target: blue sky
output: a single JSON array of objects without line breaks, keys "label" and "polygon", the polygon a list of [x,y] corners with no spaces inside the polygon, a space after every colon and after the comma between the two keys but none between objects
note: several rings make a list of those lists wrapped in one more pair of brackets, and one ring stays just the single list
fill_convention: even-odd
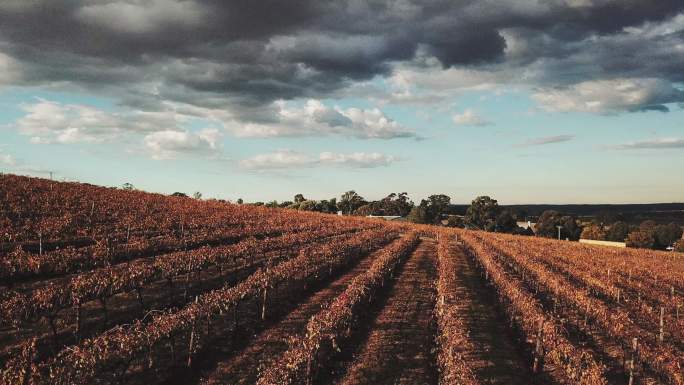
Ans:
[{"label": "blue sky", "polygon": [[[679,177],[684,166],[684,11],[678,5],[666,12],[607,27],[590,18],[573,21],[574,34],[557,34],[559,26],[495,25],[504,15],[466,9],[449,9],[466,22],[493,28],[492,49],[479,52],[461,42],[442,42],[429,33],[412,38],[392,32],[394,17],[410,27],[431,21],[415,2],[398,10],[387,7],[383,30],[359,32],[369,24],[333,33],[325,23],[327,14],[318,16],[316,28],[295,25],[242,36],[243,29],[231,37],[198,23],[209,7],[201,1],[155,0],[144,6],[140,2],[110,1],[106,12],[78,2],[54,2],[57,27],[53,35],[21,34],[22,25],[0,25],[0,171],[78,181],[117,187],[128,182],[141,189],[166,193],[201,191],[205,197],[252,201],[287,200],[297,193],[316,199],[328,199],[352,188],[368,199],[378,199],[392,192],[407,191],[414,201],[435,193],[448,194],[454,203],[466,203],[478,195],[491,195],[503,203],[632,203],[684,201],[684,178]],[[569,1],[550,9],[534,1],[520,0],[531,17],[556,17],[564,22],[578,4]],[[0,6],[0,22],[21,12],[40,23],[40,7],[12,1]],[[172,37],[164,44],[158,44],[168,26],[204,33],[212,44],[203,45],[184,36]],[[78,22],[119,42],[108,48],[68,29]],[[344,18],[357,11],[357,17],[375,21],[373,12],[349,8],[325,10]],[[650,61],[633,59],[634,47],[646,47]],[[122,24],[110,24],[110,13],[121,12]],[[483,34],[470,37],[479,47],[488,44]],[[135,17],[128,12],[139,6]]]}]

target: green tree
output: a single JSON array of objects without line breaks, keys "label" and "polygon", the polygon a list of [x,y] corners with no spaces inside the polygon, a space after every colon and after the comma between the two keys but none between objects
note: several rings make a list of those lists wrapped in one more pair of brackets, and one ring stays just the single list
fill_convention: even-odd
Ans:
[{"label": "green tree", "polygon": [[365,199],[355,192],[355,191],[351,190],[344,193],[341,197],[337,205],[338,208],[343,211],[343,213],[348,215],[354,212],[358,208],[362,206],[366,203]]},{"label": "green tree", "polygon": [[301,203],[305,201],[306,200],[303,195],[304,194],[296,194],[294,197],[294,203]]},{"label": "green tree", "polygon": [[498,201],[487,196],[479,196],[473,200],[466,212],[464,220],[466,225],[470,227],[482,230],[493,229],[496,227],[496,222],[499,211]]},{"label": "green tree", "polygon": [[198,200],[202,198],[202,193],[198,191],[193,194],[193,198]]},{"label": "green tree", "polygon": [[664,249],[674,244],[673,243],[682,238],[682,228],[675,223],[671,223],[667,225],[660,225],[655,227],[654,232],[655,243],[655,247],[660,249]]},{"label": "green tree", "polygon": [[421,204],[412,208],[407,217],[407,220],[411,222],[421,224],[425,224],[429,222],[429,218],[428,218],[426,205]]},{"label": "green tree", "polygon": [[577,220],[573,216],[565,215],[565,216],[554,210],[546,210],[541,215],[535,226],[535,233],[540,236],[551,238],[558,238],[558,226],[561,226],[560,237],[563,239],[567,238],[571,240],[578,240],[583,229],[577,224]]},{"label": "green tree", "polygon": [[626,222],[619,221],[612,224],[608,230],[606,236],[606,240],[616,242],[624,242],[628,235],[630,231],[629,226]]},{"label": "green tree", "polygon": [[406,192],[400,193],[392,193],[378,202],[377,208],[380,214],[385,215],[394,215],[403,217],[409,214],[410,211],[413,206],[413,202],[410,201]]},{"label": "green tree", "polygon": [[444,194],[438,194],[429,196],[427,200],[420,201],[422,206],[425,201],[426,212],[429,223],[440,223],[443,215],[447,213],[449,209],[450,203],[450,197]]},{"label": "green tree", "polygon": [[240,205],[244,203],[243,199],[242,198],[238,198],[237,203],[237,204],[241,204]]},{"label": "green tree", "polygon": [[187,194],[180,192],[175,192],[170,196],[179,197],[187,198],[188,196]]},{"label": "green tree", "polygon": [[134,185],[130,183],[127,182],[122,185],[122,189],[125,190],[130,191],[135,189]]},{"label": "green tree", "polygon": [[512,213],[508,210],[503,210],[497,217],[495,223],[494,229],[496,232],[511,233],[518,227],[517,222],[515,218]]}]

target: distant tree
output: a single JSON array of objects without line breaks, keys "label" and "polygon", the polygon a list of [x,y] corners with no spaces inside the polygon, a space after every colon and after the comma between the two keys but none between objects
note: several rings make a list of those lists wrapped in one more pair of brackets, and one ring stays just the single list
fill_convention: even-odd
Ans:
[{"label": "distant tree", "polygon": [[516,219],[513,215],[510,210],[503,210],[497,217],[495,223],[495,227],[494,229],[496,232],[511,233],[518,227]]},{"label": "distant tree", "polygon": [[650,231],[654,231],[657,225],[657,223],[653,220],[644,220],[639,226],[640,229],[643,230]]},{"label": "distant tree", "polygon": [[277,201],[278,200],[274,200],[269,202],[264,206],[271,208],[278,208],[279,206],[279,205]]},{"label": "distant tree", "polygon": [[674,244],[673,243],[682,238],[682,228],[678,225],[674,223],[671,223],[667,225],[660,225],[655,227],[654,229],[655,247],[659,249],[664,249]]},{"label": "distant tree", "polygon": [[535,226],[536,234],[543,237],[554,238],[558,238],[558,230],[557,226],[561,226],[561,230],[560,235],[562,239],[578,240],[583,229],[577,224],[577,221],[574,217],[566,215],[565,216],[554,210],[546,210],[541,215]]},{"label": "distant tree", "polygon": [[316,211],[316,202],[312,200],[307,200],[300,203],[298,209],[304,211]]},{"label": "distant tree", "polygon": [[626,240],[627,247],[638,248],[645,248],[652,249],[655,243],[655,240],[651,232],[643,229],[639,229],[631,232],[628,236]]},{"label": "distant tree", "polygon": [[590,225],[583,228],[580,239],[597,240],[606,240],[606,233],[603,229],[601,225],[595,224]]},{"label": "distant tree", "polygon": [[361,206],[355,210],[354,209],[353,215],[360,216],[365,216],[374,215],[374,208],[372,203],[371,203]]},{"label": "distant tree", "polygon": [[466,212],[464,220],[466,225],[470,227],[482,230],[493,230],[496,226],[496,222],[499,211],[498,201],[487,196],[479,196],[472,201]]},{"label": "distant tree", "polygon": [[187,198],[188,196],[187,194],[180,192],[175,192],[170,196],[179,197]]},{"label": "distant tree", "polygon": [[582,227],[578,223],[577,219],[572,216],[567,215],[562,217],[561,218],[561,225],[563,226],[561,230],[561,236],[563,239],[567,238],[573,241],[578,241],[582,232]]},{"label": "distant tree", "polygon": [[456,227],[463,228],[465,224],[462,218],[462,217],[457,216],[455,215],[451,215],[447,218],[447,222],[446,226],[449,227]]},{"label": "distant tree", "polygon": [[237,204],[241,204],[240,205],[244,203],[243,199],[242,198],[238,198],[237,203]]},{"label": "distant tree", "polygon": [[279,207],[284,208],[288,207],[294,204],[293,203],[292,201],[284,201],[279,204]]},{"label": "distant tree", "polygon": [[296,194],[294,197],[294,203],[301,203],[305,201],[306,200],[303,195],[304,194]]},{"label": "distant tree", "polygon": [[392,193],[388,195],[388,196],[377,202],[378,203],[377,207],[379,215],[406,216],[410,211],[413,206],[413,202],[410,201],[406,192],[400,193]]},{"label": "distant tree", "polygon": [[429,196],[427,200],[422,200],[420,205],[424,205],[426,209],[426,212],[429,223],[434,223],[436,224],[441,222],[442,216],[446,214],[449,210],[450,206],[450,197],[444,194],[437,194]]},{"label": "distant tree", "polygon": [[426,205],[421,204],[413,207],[407,217],[407,220],[411,222],[421,224],[425,224],[429,222]]},{"label": "distant tree", "polygon": [[198,200],[202,198],[202,193],[198,191],[193,194],[193,198]]},{"label": "distant tree", "polygon": [[608,230],[606,234],[606,240],[616,242],[624,242],[628,235],[630,231],[629,226],[626,222],[619,221],[612,224]]},{"label": "distant tree", "polygon": [[264,206],[264,202],[258,201],[259,202],[255,202],[250,205],[257,206]]},{"label": "distant tree", "polygon": [[362,197],[354,191],[351,190],[344,193],[337,204],[338,208],[343,211],[343,213],[348,215],[354,212],[358,208],[362,206],[367,203],[363,197]]},{"label": "distant tree", "polygon": [[122,185],[122,189],[125,190],[130,191],[135,189],[134,185],[130,183],[127,182]]}]

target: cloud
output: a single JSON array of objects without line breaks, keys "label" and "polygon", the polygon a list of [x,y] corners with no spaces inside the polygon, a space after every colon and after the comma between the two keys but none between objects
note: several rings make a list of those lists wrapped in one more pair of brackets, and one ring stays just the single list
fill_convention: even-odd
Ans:
[{"label": "cloud", "polygon": [[165,129],[177,128],[183,118],[175,115],[150,112],[120,113],[108,112],[91,106],[74,104],[64,104],[57,102],[40,99],[37,103],[22,106],[26,115],[17,120],[16,124],[20,134],[28,136],[33,143],[99,143],[112,141],[127,133],[138,133],[142,134]]},{"label": "cloud", "polygon": [[658,79],[650,78],[648,79],[620,79],[583,82],[569,87],[553,89],[542,89],[532,94],[532,98],[538,102],[545,109],[551,111],[569,112],[573,111],[597,113],[613,113],[625,110],[633,111],[646,110],[670,111],[665,104],[684,102],[684,91],[676,88],[668,82]]},{"label": "cloud", "polygon": [[625,143],[614,146],[614,148],[626,150],[653,149],[684,149],[684,139],[680,138],[658,138],[658,139],[639,141]]},{"label": "cloud", "polygon": [[251,158],[242,160],[238,163],[242,168],[256,171],[277,170],[307,168],[327,166],[335,166],[353,168],[372,168],[388,166],[398,160],[396,157],[375,152],[371,153],[360,152],[344,154],[345,153],[322,152],[317,156],[310,155],[289,150],[280,150],[275,152],[257,155]]},{"label": "cloud", "polygon": [[154,0],[145,2],[121,1],[102,4],[85,5],[76,12],[76,19],[87,25],[105,28],[114,32],[131,33],[138,34],[155,32],[167,27],[198,27],[205,17],[204,11],[200,5],[191,1],[163,0]]},{"label": "cloud", "polygon": [[476,113],[472,109],[467,109],[462,113],[453,115],[452,120],[456,125],[469,126],[484,126],[491,125],[491,122],[483,118]]},{"label": "cloud", "polygon": [[[684,5],[681,0],[643,1],[600,0],[515,1],[514,7],[503,7],[495,0],[453,2],[445,0],[365,3],[351,0],[324,2],[309,0],[290,2],[268,0],[259,2],[190,0],[119,0],[94,2],[83,0],[4,0],[0,4],[0,68],[12,61],[13,74],[0,76],[0,82],[22,86],[38,86],[83,90],[107,95],[136,110],[159,111],[168,103],[228,111],[238,123],[261,124],[265,120],[276,120],[273,102],[325,99],[363,82],[409,76],[406,88],[388,93],[387,102],[423,102],[448,97],[447,93],[466,89],[522,84],[538,88],[545,94],[558,89],[573,89],[574,85],[618,79],[657,79],[667,85],[684,82],[684,37],[681,31]],[[609,101],[600,101],[618,111],[648,108],[649,104]],[[563,105],[564,94],[544,101],[548,106]],[[662,109],[663,101],[646,98],[644,102]],[[580,101],[577,108],[595,112]]]},{"label": "cloud", "polygon": [[221,135],[217,129],[205,129],[196,133],[185,131],[174,131],[168,130],[155,132],[144,136],[144,143],[145,147],[149,152],[151,157],[156,160],[173,159],[181,155],[195,154],[205,156],[214,156],[221,147],[220,139]]},{"label": "cloud", "polygon": [[575,135],[556,135],[558,136],[553,136],[534,138],[522,143],[515,146],[520,147],[538,146],[557,143],[567,142],[573,140],[575,137]]},{"label": "cloud", "polygon": [[16,165],[16,161],[14,157],[10,154],[8,154],[0,153],[0,165],[5,166],[7,166],[11,167]]},{"label": "cloud", "polygon": [[237,121],[231,121],[225,122],[226,127],[236,135],[240,137],[289,137],[312,136],[339,135],[354,137],[362,139],[387,139],[411,137],[416,137],[415,133],[387,116],[377,108],[368,109],[354,108],[343,109],[338,107],[329,107],[314,99],[309,99],[302,107],[293,106],[281,100],[273,104],[276,111],[273,115],[273,121],[267,121],[259,123],[241,123]]}]

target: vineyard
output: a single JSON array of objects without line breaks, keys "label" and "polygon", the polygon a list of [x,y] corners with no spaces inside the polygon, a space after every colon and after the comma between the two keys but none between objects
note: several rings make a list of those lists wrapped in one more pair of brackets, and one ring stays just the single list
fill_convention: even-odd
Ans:
[{"label": "vineyard", "polygon": [[309,384],[584,384],[684,384],[684,256],[678,253],[612,248],[536,238],[236,204],[0,174],[0,383],[9,385],[166,384]]}]

